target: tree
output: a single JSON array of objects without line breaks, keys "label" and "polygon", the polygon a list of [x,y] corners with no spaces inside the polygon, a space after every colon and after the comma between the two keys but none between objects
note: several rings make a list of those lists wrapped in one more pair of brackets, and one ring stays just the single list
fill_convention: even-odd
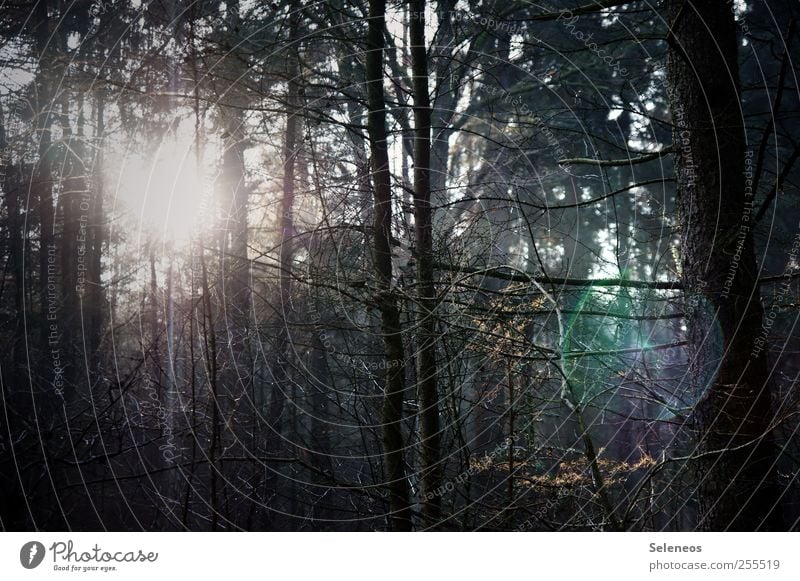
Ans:
[{"label": "tree", "polygon": [[435,527],[441,519],[441,505],[439,497],[434,493],[441,484],[440,433],[439,416],[439,396],[437,388],[436,292],[434,284],[434,265],[431,196],[431,107],[428,92],[428,80],[427,51],[425,43],[425,1],[415,0],[411,4],[410,34],[413,80],[414,106],[414,185],[413,192],[417,262],[417,275],[419,312],[418,331],[417,373],[420,413],[420,433],[422,453],[421,468],[422,475],[423,519],[427,527]]},{"label": "tree", "polygon": [[397,299],[392,288],[393,280],[391,248],[392,232],[392,197],[386,126],[386,106],[383,87],[383,64],[385,21],[385,0],[370,0],[369,5],[367,48],[365,56],[365,68],[368,103],[368,127],[370,142],[372,176],[374,192],[373,260],[377,289],[375,300],[380,311],[386,362],[384,385],[385,394],[381,419],[383,435],[382,439],[386,480],[390,503],[390,519],[393,530],[411,530],[411,520],[409,492],[406,476],[402,422],[405,385],[405,356]]},{"label": "tree", "polygon": [[754,344],[762,326],[763,315],[752,236],[753,194],[745,189],[744,121],[741,105],[736,26],[731,3],[672,1],[669,5],[669,83],[673,117],[681,254],[682,283],[687,291],[699,293],[704,304],[689,317],[689,374],[695,391],[705,393],[694,414],[701,454],[698,464],[700,527],[710,530],[778,530],[782,528],[776,477],[776,451],[772,437],[773,423],[770,376],[765,353]]}]

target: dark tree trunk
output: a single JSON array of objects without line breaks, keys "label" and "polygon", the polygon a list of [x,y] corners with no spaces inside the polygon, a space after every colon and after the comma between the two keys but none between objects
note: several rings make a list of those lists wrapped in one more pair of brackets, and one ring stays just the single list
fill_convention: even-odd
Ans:
[{"label": "dark tree trunk", "polygon": [[420,432],[422,451],[421,457],[422,503],[422,514],[425,528],[435,527],[441,519],[441,495],[436,493],[441,481],[439,410],[437,386],[436,335],[436,321],[434,317],[435,296],[432,237],[430,167],[431,163],[431,110],[428,89],[428,67],[425,41],[424,0],[412,0],[411,9],[414,14],[410,21],[410,34],[413,78],[415,138],[414,143],[414,204],[419,314],[418,329],[418,396],[420,411]]},{"label": "dark tree trunk", "polygon": [[291,58],[287,73],[287,82],[288,90],[287,101],[286,124],[283,147],[283,170],[281,212],[279,219],[280,229],[279,274],[278,272],[280,305],[278,310],[279,316],[276,345],[276,361],[273,374],[274,380],[270,406],[270,425],[279,432],[288,388],[288,360],[291,350],[287,325],[287,318],[292,288],[292,269],[294,241],[294,210],[298,124],[296,105],[298,98],[298,87],[297,80],[298,70],[296,58]]},{"label": "dark tree trunk", "polygon": [[[63,404],[70,388],[64,374],[63,348],[65,344],[62,299],[63,276],[57,258],[58,250],[55,243],[55,213],[53,191],[52,127],[57,115],[56,109],[58,80],[64,77],[64,65],[59,63],[58,43],[52,29],[49,12],[52,2],[42,0],[34,7],[32,24],[39,67],[34,81],[36,96],[34,103],[35,127],[38,144],[38,160],[31,173],[33,195],[39,220],[39,335],[39,361],[28,358],[27,365],[42,363],[45,370],[40,383],[31,385],[32,404],[36,412],[38,433],[47,434],[41,447],[42,457],[35,460],[42,466],[42,475],[34,478],[47,484],[34,493],[35,485],[28,486],[26,495],[37,494],[36,502],[31,503],[32,518],[38,527],[56,529],[68,527],[65,514],[61,509],[63,492],[59,490],[66,477],[65,469],[56,461],[62,454],[68,437],[54,435],[65,415]],[[55,511],[42,510],[37,506],[57,506]]]},{"label": "dark tree trunk", "polygon": [[[31,525],[26,498],[26,483],[22,482],[17,472],[17,464],[20,460],[20,449],[25,450],[29,445],[28,440],[22,440],[21,446],[13,444],[20,434],[32,429],[31,418],[35,417],[30,396],[25,393],[25,385],[28,375],[26,368],[25,308],[23,290],[25,286],[23,221],[21,213],[22,197],[21,183],[22,161],[19,171],[15,168],[7,139],[5,119],[0,107],[0,189],[7,216],[8,250],[9,267],[13,283],[14,313],[6,319],[13,324],[12,342],[6,348],[11,350],[3,366],[0,379],[0,416],[6,419],[0,431],[0,439],[11,444],[0,449],[0,526],[5,530],[29,530]],[[29,461],[31,454],[27,454],[23,461]]]},{"label": "dark tree trunk", "polygon": [[105,96],[99,91],[96,95],[96,121],[95,140],[98,148],[92,173],[91,192],[91,205],[86,244],[87,252],[87,265],[86,282],[83,305],[86,323],[87,348],[89,352],[90,370],[93,386],[98,381],[101,356],[99,349],[107,307],[105,294],[102,284],[102,255],[105,238],[105,229],[103,175],[104,170],[103,155],[105,144]]},{"label": "dark tree trunk", "polygon": [[25,285],[23,263],[24,265],[24,247],[23,224],[21,213],[21,201],[20,178],[22,165],[20,161],[20,172],[14,166],[7,140],[4,116],[0,108],[0,191],[2,191],[7,214],[8,250],[8,258],[14,289],[13,342],[11,346],[10,359],[13,363],[13,377],[24,373],[25,357],[25,319],[23,293]]},{"label": "dark tree trunk", "polygon": [[366,61],[366,71],[368,99],[368,129],[370,140],[374,195],[373,211],[374,215],[374,267],[378,289],[376,297],[381,315],[381,325],[385,350],[386,368],[382,417],[382,437],[385,475],[390,501],[390,519],[392,530],[411,530],[411,517],[409,488],[406,477],[402,423],[405,380],[404,348],[401,333],[399,304],[391,289],[392,269],[390,248],[392,215],[392,195],[387,142],[386,109],[383,85],[383,58],[385,23],[385,0],[370,0]]},{"label": "dark tree trunk", "polygon": [[40,230],[39,258],[40,264],[39,276],[41,313],[40,330],[42,349],[49,355],[48,335],[50,331],[50,323],[47,318],[49,300],[54,304],[58,303],[55,292],[48,293],[48,278],[53,282],[57,281],[56,266],[50,264],[51,249],[54,253],[54,217],[51,168],[51,137],[53,97],[52,90],[55,75],[53,49],[50,44],[49,2],[42,0],[36,4],[33,23],[39,67],[35,81],[36,95],[35,109],[36,121],[36,134],[39,140],[38,147],[38,161],[32,174],[33,190],[37,195]]},{"label": "dark tree trunk", "polygon": [[209,406],[211,410],[211,431],[208,448],[208,458],[210,473],[209,507],[211,512],[210,517],[211,530],[216,531],[219,527],[220,507],[219,481],[220,471],[220,465],[218,458],[220,454],[223,432],[223,413],[221,409],[220,395],[218,383],[219,373],[217,340],[207,267],[202,248],[199,262],[201,262],[202,306],[203,322],[201,339],[204,343],[205,364],[209,385]]},{"label": "dark tree trunk", "polygon": [[448,162],[450,146],[449,140],[454,131],[450,125],[456,109],[460,92],[459,86],[463,79],[463,71],[460,67],[454,71],[451,52],[456,36],[453,21],[455,13],[456,0],[441,0],[437,5],[439,24],[438,33],[438,46],[432,47],[433,61],[433,71],[437,79],[437,83],[432,111],[432,134],[431,157],[429,177],[432,198],[435,206],[445,203],[448,197],[446,189],[449,166]]},{"label": "dark tree trunk", "polygon": [[[225,236],[223,260],[227,265],[230,274],[226,274],[225,286],[226,308],[237,328],[244,328],[249,317],[250,301],[248,250],[249,235],[247,222],[249,190],[246,184],[245,153],[247,146],[245,111],[248,105],[249,96],[237,88],[225,87],[225,104],[220,107],[220,113],[225,125],[225,137],[221,183],[226,224],[222,230]],[[241,21],[239,1],[230,2],[227,24],[229,36],[225,47],[232,52],[239,41]],[[197,54],[192,54],[192,64],[196,88],[195,100],[196,114],[199,118],[201,80],[197,64],[200,58]],[[237,63],[236,58],[230,57],[230,67],[235,70]],[[242,337],[233,343],[238,347],[243,343]],[[190,34],[196,35],[193,21]]]},{"label": "dark tree trunk", "polygon": [[766,357],[754,342],[762,330],[762,314],[751,228],[752,194],[746,193],[744,177],[745,145],[738,72],[736,27],[731,2],[670,0],[669,13],[672,34],[669,39],[668,80],[674,127],[675,158],[678,183],[678,206],[682,255],[682,278],[687,294],[701,297],[688,319],[690,374],[699,396],[705,391],[693,414],[702,456],[698,464],[700,528],[708,530],[765,530],[782,528],[774,470],[776,455],[770,432],[772,416]]},{"label": "dark tree trunk", "polygon": [[[269,453],[277,455],[285,449],[290,438],[285,439],[281,436],[288,431],[294,433],[295,408],[292,399],[295,388],[290,378],[289,369],[293,350],[288,326],[291,301],[294,252],[294,219],[296,168],[299,128],[298,106],[299,98],[299,57],[297,53],[296,40],[298,32],[298,20],[294,17],[289,32],[287,63],[285,72],[287,85],[286,104],[286,123],[283,144],[282,159],[283,165],[281,211],[278,221],[280,233],[278,284],[279,301],[275,323],[275,343],[268,417],[267,446]],[[293,515],[294,494],[291,490],[295,485],[294,478],[279,482],[280,473],[270,469],[266,478],[267,493],[275,494],[280,486],[286,488],[276,498],[286,495],[289,503],[285,509]],[[291,403],[287,411],[287,400]],[[272,514],[275,519],[278,512]]]},{"label": "dark tree trunk", "polygon": [[88,216],[81,211],[82,204],[88,196],[87,184],[83,164],[83,151],[82,134],[83,118],[81,114],[77,136],[70,124],[70,101],[66,91],[62,91],[60,124],[64,143],[63,155],[59,156],[58,167],[60,171],[59,182],[58,208],[61,219],[59,247],[61,255],[61,308],[60,324],[62,331],[61,351],[65,382],[68,388],[66,392],[68,403],[78,396],[78,384],[83,382],[79,372],[83,366],[78,346],[83,344],[81,324],[81,306],[78,294],[78,286],[84,279],[86,271],[86,228]]}]

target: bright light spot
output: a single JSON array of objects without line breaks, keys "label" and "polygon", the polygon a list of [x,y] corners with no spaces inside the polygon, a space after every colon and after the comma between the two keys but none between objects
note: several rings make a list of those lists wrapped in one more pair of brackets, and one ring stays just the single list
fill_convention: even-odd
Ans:
[{"label": "bright light spot", "polygon": [[191,137],[168,135],[155,149],[143,155],[129,151],[116,163],[109,166],[119,168],[117,173],[111,176],[117,199],[127,206],[139,222],[140,230],[151,232],[164,240],[182,244],[188,243],[209,218],[209,208],[212,204],[210,172],[205,169],[214,167],[213,162],[202,164],[205,168],[198,167]]},{"label": "bright light spot", "polygon": [[520,34],[514,34],[510,42],[510,47],[509,60],[513,62],[518,60],[522,58],[524,54],[524,47],[523,42],[525,41],[525,37]]},{"label": "bright light spot", "polygon": [[616,246],[616,240],[615,231],[616,225],[612,223],[609,227],[601,230],[596,234],[595,238],[599,252],[600,261],[592,267],[592,276],[589,278],[610,278],[618,275],[618,269],[616,265],[617,259],[615,250]]}]

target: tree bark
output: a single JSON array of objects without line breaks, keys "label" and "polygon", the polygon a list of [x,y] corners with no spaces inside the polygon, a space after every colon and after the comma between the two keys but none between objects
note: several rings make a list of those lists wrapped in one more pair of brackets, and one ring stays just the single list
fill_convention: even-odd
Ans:
[{"label": "tree bark", "polygon": [[411,8],[410,31],[414,103],[414,182],[413,191],[415,226],[415,239],[417,254],[417,280],[419,312],[418,331],[417,384],[420,415],[422,506],[423,523],[426,528],[435,527],[441,519],[441,495],[436,493],[441,481],[440,436],[437,382],[436,339],[436,322],[434,316],[436,297],[433,262],[430,170],[431,160],[431,110],[428,85],[428,67],[425,40],[424,0],[411,0]]},{"label": "tree bark", "polygon": [[100,349],[102,329],[106,319],[106,298],[102,283],[102,256],[105,239],[104,190],[104,158],[103,154],[105,145],[105,96],[101,90],[95,94],[96,118],[95,138],[97,149],[92,175],[91,197],[92,201],[91,216],[87,234],[87,244],[88,264],[85,299],[83,305],[84,311],[87,315],[87,348],[89,352],[93,385],[99,378],[102,356]]},{"label": "tree bark", "polygon": [[[83,162],[83,116],[80,112],[77,135],[70,124],[70,97],[66,90],[61,90],[60,101],[61,111],[59,122],[62,131],[63,149],[56,166],[60,169],[58,180],[60,186],[57,205],[61,220],[60,238],[61,268],[61,311],[60,324],[62,332],[61,352],[68,402],[79,394],[78,385],[83,381],[79,370],[83,367],[78,347],[83,341],[80,317],[81,309],[77,287],[85,273],[86,261],[85,227],[87,222],[82,222],[81,204],[89,196]],[[82,110],[82,101],[76,109]],[[81,227],[83,223],[83,242]]]},{"label": "tree bark", "polygon": [[[293,422],[295,415],[294,405],[286,413],[286,402],[292,398],[294,387],[289,380],[289,363],[292,351],[291,339],[288,327],[292,288],[292,275],[294,256],[294,217],[296,168],[299,128],[298,106],[299,98],[299,56],[296,45],[299,23],[295,15],[290,26],[287,54],[286,77],[287,88],[286,103],[286,120],[282,156],[283,165],[281,211],[278,221],[280,229],[280,237],[278,283],[279,301],[275,345],[275,356],[272,372],[272,387],[269,404],[267,445],[269,453],[278,454],[285,444],[281,436],[284,432],[293,430]],[[269,472],[265,483],[270,492],[274,493],[279,484],[277,472]],[[288,493],[290,501],[289,512],[293,512],[291,505],[294,501],[294,494]],[[291,479],[285,483],[289,490],[296,485]]]},{"label": "tree bark", "polygon": [[701,301],[688,317],[689,376],[700,399],[693,416],[702,455],[698,465],[699,528],[710,530],[766,530],[782,528],[775,479],[776,452],[770,435],[772,416],[766,356],[754,343],[762,328],[763,310],[760,301],[754,247],[750,229],[753,198],[745,189],[745,137],[740,101],[736,28],[731,2],[670,0],[669,9],[671,32],[669,39],[668,78],[676,147],[677,198],[682,252],[682,278],[685,291],[699,296]]},{"label": "tree bark", "polygon": [[366,61],[366,71],[368,102],[368,131],[370,139],[372,173],[374,196],[373,260],[378,290],[376,297],[381,316],[381,328],[385,351],[386,367],[382,416],[382,438],[385,476],[390,500],[390,522],[392,530],[405,531],[412,529],[409,488],[406,478],[402,425],[405,378],[404,348],[401,334],[399,310],[397,300],[391,289],[392,269],[390,248],[392,215],[392,199],[387,140],[385,97],[383,87],[383,58],[385,23],[385,0],[370,0]]},{"label": "tree bark", "polygon": [[[41,322],[40,331],[42,348],[49,352],[48,337],[50,325],[47,319],[48,305],[48,275],[50,251],[54,251],[54,216],[50,151],[52,142],[51,131],[53,120],[52,108],[53,102],[54,55],[52,53],[49,17],[49,1],[43,0],[35,5],[33,24],[39,68],[35,79],[36,95],[35,111],[36,119],[36,134],[39,140],[38,147],[38,161],[31,177],[37,197],[40,228],[40,244],[39,249]],[[53,293],[52,301],[57,301]],[[52,277],[57,281],[57,276]]]}]

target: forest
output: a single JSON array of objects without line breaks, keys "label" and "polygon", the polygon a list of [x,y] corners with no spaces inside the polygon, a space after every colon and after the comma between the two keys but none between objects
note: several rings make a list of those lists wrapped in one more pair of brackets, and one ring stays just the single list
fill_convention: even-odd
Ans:
[{"label": "forest", "polygon": [[800,531],[800,330],[800,3],[796,0],[274,0],[0,0],[0,531]]}]

